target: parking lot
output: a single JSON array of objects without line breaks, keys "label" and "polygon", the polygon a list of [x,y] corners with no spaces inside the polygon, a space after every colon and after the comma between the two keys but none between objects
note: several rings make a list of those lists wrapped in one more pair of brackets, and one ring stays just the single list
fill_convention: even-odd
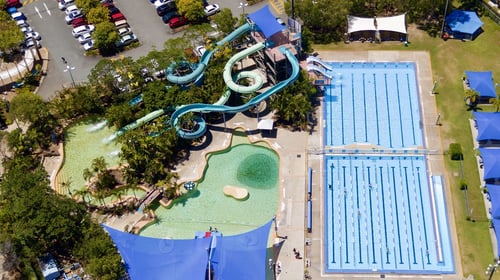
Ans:
[{"label": "parking lot", "polygon": [[[52,98],[56,91],[71,84],[70,74],[64,71],[68,65],[72,68],[72,72],[75,82],[85,81],[90,71],[101,58],[100,56],[85,56],[82,46],[73,37],[71,33],[72,27],[66,24],[64,11],[59,10],[57,0],[37,0],[19,9],[28,17],[27,21],[35,31],[39,32],[42,37],[41,45],[49,49],[49,63],[48,72],[43,84],[40,88],[39,93],[45,100]],[[168,26],[162,22],[161,17],[157,16],[154,6],[147,0],[115,0],[115,4],[125,16],[134,33],[139,39],[141,46],[118,54],[132,57],[135,59],[146,54],[153,48],[162,49],[165,41],[176,36],[182,36],[182,32],[174,34]],[[208,1],[219,4],[221,8],[230,8],[234,16],[238,16],[243,12],[239,2],[228,0]],[[251,13],[268,3],[264,1],[255,5],[245,7],[245,13]],[[68,64],[64,64],[61,57],[65,58]]]}]

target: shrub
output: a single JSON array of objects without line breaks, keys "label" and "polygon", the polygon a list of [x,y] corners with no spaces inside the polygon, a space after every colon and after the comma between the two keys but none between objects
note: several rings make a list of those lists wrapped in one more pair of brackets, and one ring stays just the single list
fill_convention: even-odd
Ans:
[{"label": "shrub", "polygon": [[463,179],[462,180],[461,179],[459,183],[460,187],[460,190],[466,190],[468,186],[466,181]]},{"label": "shrub", "polygon": [[449,152],[451,160],[463,160],[463,155],[461,147],[461,145],[457,143],[451,143],[449,146]]}]

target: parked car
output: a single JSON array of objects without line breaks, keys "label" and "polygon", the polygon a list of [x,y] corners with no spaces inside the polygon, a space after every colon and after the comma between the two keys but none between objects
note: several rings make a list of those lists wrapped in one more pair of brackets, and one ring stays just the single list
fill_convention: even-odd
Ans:
[{"label": "parked car", "polygon": [[75,37],[76,38],[85,33],[91,33],[93,32],[95,28],[94,25],[82,25],[84,26],[80,26],[73,29],[72,32],[73,37]]},{"label": "parked car", "polygon": [[78,11],[73,11],[66,15],[65,20],[67,24],[71,24],[73,21],[74,20],[78,18],[82,18],[83,17],[83,13],[82,15],[81,11],[77,10]]},{"label": "parked car", "polygon": [[117,14],[112,14],[111,17],[111,21],[114,22],[122,20],[125,20],[126,19],[124,15],[121,13],[115,13]]},{"label": "parked car", "polygon": [[12,19],[16,21],[21,20],[25,20],[27,19],[25,15],[21,12],[16,12],[11,14]]},{"label": "parked car", "polygon": [[220,8],[218,4],[209,4],[211,5],[207,5],[204,9],[207,16],[211,16],[216,14],[216,13],[220,12]]},{"label": "parked car", "polygon": [[121,38],[122,37],[125,35],[132,33],[131,28],[129,27],[120,27],[122,28],[117,29],[118,34]]},{"label": "parked car", "polygon": [[94,40],[91,40],[87,42],[88,43],[83,44],[83,47],[85,51],[88,51],[95,48],[94,44]]},{"label": "parked car", "polygon": [[157,8],[168,2],[172,1],[174,0],[157,0],[153,3],[155,7],[156,8]]},{"label": "parked car", "polygon": [[34,32],[32,31],[30,32],[26,32],[25,35],[25,39],[35,38],[37,40],[41,40],[41,37],[39,33],[38,32]]},{"label": "parked car", "polygon": [[60,0],[58,4],[58,6],[60,10],[64,10],[69,6],[73,4],[74,4],[74,0]]},{"label": "parked car", "polygon": [[79,11],[78,7],[75,5],[73,4],[69,6],[65,9],[66,16],[67,15],[74,11]]},{"label": "parked car", "polygon": [[125,20],[121,20],[114,22],[115,27],[118,29],[124,27],[129,27],[127,20],[123,19]]},{"label": "parked car", "polygon": [[6,3],[6,4],[5,8],[7,9],[13,7],[18,8],[22,7],[22,3],[18,0],[7,0]]},{"label": "parked car", "polygon": [[178,12],[176,11],[171,11],[173,12],[169,12],[162,16],[162,19],[165,24],[168,24],[170,20],[176,17],[179,17],[180,16]]},{"label": "parked car", "polygon": [[158,16],[162,16],[169,12],[176,11],[177,9],[176,5],[174,1],[170,1],[156,8],[156,9]]},{"label": "parked car", "polygon": [[84,17],[81,17],[74,19],[71,24],[72,24],[73,28],[75,28],[83,25],[87,25],[87,22]]},{"label": "parked car", "polygon": [[115,6],[114,5],[111,5],[107,6],[107,7],[109,11],[109,14],[110,16],[114,14],[121,13],[119,9]]},{"label": "parked car", "polygon": [[134,42],[138,41],[138,39],[136,35],[134,34],[128,34],[124,36],[116,43],[117,48],[118,47],[123,47],[128,45]]},{"label": "parked car", "polygon": [[177,17],[175,17],[169,21],[169,27],[173,29],[173,28],[177,28],[183,26],[183,25],[187,25],[188,23],[187,19],[181,16]]},{"label": "parked car", "polygon": [[12,14],[18,12],[17,8],[15,7],[9,7],[8,9],[7,7],[7,12],[8,14]]},{"label": "parked car", "polygon": [[91,33],[87,32],[88,33],[84,33],[78,37],[78,40],[80,44],[84,44],[90,41],[91,41],[92,37],[91,39]]},{"label": "parked car", "polygon": [[29,26],[24,27],[20,28],[21,32],[25,33],[25,34],[29,32],[33,32],[33,29]]},{"label": "parked car", "polygon": [[41,45],[39,41],[37,40],[33,40],[31,37],[30,39],[26,39],[23,45],[26,48],[31,48],[37,46],[38,48],[42,46]]}]

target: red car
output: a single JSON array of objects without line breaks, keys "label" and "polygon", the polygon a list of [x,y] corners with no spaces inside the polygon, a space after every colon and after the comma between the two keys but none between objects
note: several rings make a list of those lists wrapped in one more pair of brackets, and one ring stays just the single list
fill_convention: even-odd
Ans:
[{"label": "red car", "polygon": [[126,19],[124,15],[121,13],[114,13],[116,14],[112,14],[111,17],[111,21],[114,22],[121,20],[122,20]]},{"label": "red car", "polygon": [[180,16],[172,18],[169,22],[169,27],[173,29],[173,28],[177,28],[182,26],[188,24],[188,23],[187,19],[181,16]]},{"label": "red car", "polygon": [[20,1],[18,0],[7,0],[6,3],[5,9],[8,9],[12,7],[18,8],[23,6],[22,5]]},{"label": "red car", "polygon": [[85,25],[87,24],[87,20],[86,22],[85,18],[81,17],[79,18],[77,18],[72,21],[72,24],[73,28],[79,27],[80,26]]}]

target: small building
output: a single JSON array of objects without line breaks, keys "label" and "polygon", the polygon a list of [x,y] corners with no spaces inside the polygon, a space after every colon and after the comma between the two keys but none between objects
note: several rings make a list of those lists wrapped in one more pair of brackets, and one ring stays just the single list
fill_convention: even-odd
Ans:
[{"label": "small building", "polygon": [[45,280],[53,280],[58,278],[61,274],[60,275],[60,270],[55,260],[51,254],[45,254],[45,255],[39,258],[39,263],[42,274]]},{"label": "small building", "polygon": [[454,10],[445,18],[446,26],[443,35],[443,39],[451,38],[453,39],[470,40],[474,40],[479,34],[483,32],[482,27],[483,23],[475,12],[473,11]]}]

